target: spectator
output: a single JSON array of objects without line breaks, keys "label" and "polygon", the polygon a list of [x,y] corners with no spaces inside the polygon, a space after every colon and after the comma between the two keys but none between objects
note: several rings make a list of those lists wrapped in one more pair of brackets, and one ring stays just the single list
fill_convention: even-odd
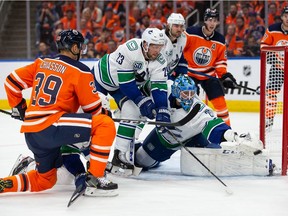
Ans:
[{"label": "spectator", "polygon": [[245,23],[244,18],[240,15],[238,15],[236,19],[236,35],[243,40],[244,38],[245,31],[247,27],[247,25],[245,25]]},{"label": "spectator", "polygon": [[245,30],[244,39],[246,39],[247,40],[252,34],[255,38],[257,43],[260,44],[260,41],[263,36],[265,32],[265,27],[259,23],[259,21],[257,19],[257,13],[255,12],[251,12],[249,13],[250,21],[248,28]]},{"label": "spectator", "polygon": [[230,6],[229,13],[226,17],[225,21],[226,25],[229,24],[236,24],[236,18],[238,10],[237,11],[237,6],[235,4],[231,4]]},{"label": "spectator", "polygon": [[93,23],[92,20],[92,11],[88,8],[87,8],[83,10],[81,14],[81,19],[85,19],[86,21],[85,25],[87,25],[84,27],[92,32]]},{"label": "spectator", "polygon": [[87,20],[85,18],[81,18],[80,23],[80,31],[85,39],[90,40],[94,37],[93,36],[91,31],[88,27],[87,29]]},{"label": "spectator", "polygon": [[49,3],[48,1],[43,1],[41,4],[40,8],[37,11],[36,33],[36,46],[38,46],[40,42],[40,41],[44,41],[48,44],[51,44],[53,41],[52,30],[53,32],[53,26],[54,22],[58,19],[58,15],[57,14],[53,9],[53,3]]},{"label": "spectator", "polygon": [[[112,30],[112,35],[113,39],[114,39],[118,42],[124,42],[125,38],[126,20],[126,15],[122,13],[120,13],[119,16],[119,20],[115,21],[117,22],[111,21],[113,22],[108,22],[107,27],[108,28]],[[133,17],[129,16],[129,20],[130,30],[132,33],[134,29],[134,33],[135,31],[136,20]]]},{"label": "spectator", "polygon": [[112,40],[109,40],[107,44],[108,46],[107,54],[109,54],[113,52],[117,49],[117,42],[111,39]]},{"label": "spectator", "polygon": [[112,33],[110,29],[106,28],[105,27],[102,31],[102,33],[99,40],[96,42],[95,47],[96,52],[100,54],[100,58],[101,57],[106,54],[106,53],[108,49],[108,41],[112,39]]},{"label": "spectator", "polygon": [[155,11],[155,12],[151,19],[151,26],[156,27],[159,29],[163,29],[167,22],[167,20],[163,13],[163,12],[162,8],[158,7]]},{"label": "spectator", "polygon": [[251,57],[260,56],[260,46],[256,41],[255,37],[252,35],[248,37],[244,44],[242,55],[243,56],[247,56]]},{"label": "spectator", "polygon": [[49,45],[47,44],[45,43],[47,42],[40,42],[39,45],[38,50],[39,48],[39,50],[36,56],[34,57],[37,58],[43,58],[41,59],[48,58],[52,58],[57,55],[56,54],[56,53],[51,50]]},{"label": "spectator", "polygon": [[[277,10],[277,6],[275,2],[271,2],[268,7],[268,24],[269,26],[275,23],[275,19],[274,21],[275,16],[279,16],[279,14]],[[281,19],[280,17],[280,21],[281,23]]]},{"label": "spectator", "polygon": [[95,43],[97,43],[98,39],[99,40],[102,33],[102,27],[101,25],[97,23],[93,23],[93,28],[92,37],[93,35],[92,41]]},{"label": "spectator", "polygon": [[67,0],[66,0],[64,4],[61,6],[63,14],[62,18],[63,17],[67,15],[67,11],[76,11],[76,7],[75,2]]},{"label": "spectator", "polygon": [[236,26],[233,24],[229,24],[227,29],[227,33],[225,37],[225,41],[226,45],[227,54],[229,57],[234,56],[240,56],[242,51],[243,51],[243,39],[242,41],[240,37],[235,34],[236,32]]},{"label": "spectator", "polygon": [[97,2],[93,1],[94,0],[90,0],[86,2],[86,6],[83,10],[83,13],[88,10],[89,11],[90,11],[91,16],[91,20],[92,22],[96,22],[96,23],[101,21],[102,17],[102,10],[97,6]]},{"label": "spectator", "polygon": [[112,7],[107,7],[105,10],[105,11],[104,15],[99,23],[101,25],[103,26],[101,27],[106,27],[107,29],[107,25],[109,21],[111,26],[111,23],[116,22],[117,22],[118,18],[119,19],[118,15],[115,15],[113,12],[113,11]]},{"label": "spectator", "polygon": [[67,9],[66,11],[66,15],[62,18],[59,20],[61,21],[63,25],[63,29],[65,30],[70,29],[77,29],[77,20],[75,16],[74,15],[74,10],[70,9]]},{"label": "spectator", "polygon": [[249,16],[249,12],[253,12],[253,9],[251,5],[247,3],[248,4],[244,4],[242,7],[242,15],[244,19],[245,26],[249,26],[250,20]]},{"label": "spectator", "polygon": [[139,29],[136,30],[136,36],[137,38],[141,38],[143,31],[150,26],[150,16],[148,14],[144,14],[142,17],[141,21],[141,25],[140,25]]}]

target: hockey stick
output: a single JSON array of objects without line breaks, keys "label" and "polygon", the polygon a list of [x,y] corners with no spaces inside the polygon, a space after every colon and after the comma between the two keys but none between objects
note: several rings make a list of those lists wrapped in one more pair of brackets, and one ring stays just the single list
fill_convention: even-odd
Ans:
[{"label": "hockey stick", "polygon": [[1,109],[0,108],[0,112],[2,112],[3,113],[11,116],[12,113],[8,111]]},{"label": "hockey stick", "polygon": [[170,135],[174,138],[176,142],[178,142],[181,146],[182,147],[195,159],[212,175],[224,186],[226,187],[225,192],[226,190],[226,193],[230,195],[234,193],[233,192],[223,181],[208,168],[200,159],[189,150],[189,148],[188,148],[169,130],[167,130]]},{"label": "hockey stick", "polygon": [[[201,72],[195,71],[192,70],[187,68],[188,71],[195,74],[207,77],[208,78],[215,79],[219,79],[215,77]],[[255,89],[245,86],[239,84],[235,82],[236,86],[241,88],[249,90],[258,94],[260,94],[260,93],[259,89]]]},{"label": "hockey stick", "polygon": [[133,119],[129,119],[111,118],[116,122],[131,123],[140,124],[140,123],[153,125],[157,125],[167,127],[180,126],[184,125],[196,116],[199,111],[201,107],[201,105],[200,104],[196,104],[189,112],[185,117],[180,120],[176,122],[163,122],[157,121],[141,120]]},{"label": "hockey stick", "polygon": [[[129,119],[111,118],[116,122],[122,122],[140,124],[140,123],[153,125],[157,125],[167,127],[180,126],[184,125],[196,116],[199,111],[201,107],[201,105],[200,104],[196,104],[189,112],[185,117],[180,120],[176,122],[165,122],[155,121],[143,120],[133,119]],[[11,116],[12,113],[11,112],[0,109],[0,112],[4,113]]]},{"label": "hockey stick", "polygon": [[237,86],[241,88],[249,90],[258,94],[260,94],[260,90],[258,89],[254,89],[246,86],[242,86],[242,85],[236,83]]}]

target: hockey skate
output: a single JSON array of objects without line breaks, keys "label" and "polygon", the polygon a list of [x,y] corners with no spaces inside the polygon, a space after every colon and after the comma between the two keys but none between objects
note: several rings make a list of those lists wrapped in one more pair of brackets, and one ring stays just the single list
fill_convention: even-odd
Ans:
[{"label": "hockey skate", "polygon": [[115,196],[119,194],[115,191],[119,188],[117,184],[112,182],[105,177],[96,177],[94,176],[88,172],[89,173],[83,173],[75,177],[75,184],[78,191],[82,191],[85,190],[85,195],[90,196]]},{"label": "hockey skate", "polygon": [[89,174],[87,174],[86,180],[86,184],[87,186],[85,191],[85,195],[90,196],[105,196],[109,197],[113,196],[117,196],[118,194],[116,190],[118,189],[118,184],[112,182],[104,177],[94,177],[93,175]]},{"label": "hockey skate", "polygon": [[121,152],[121,151],[116,149],[115,151],[114,149],[114,154],[111,163],[108,162],[106,169],[109,172],[113,174],[124,176],[129,176],[133,174],[134,165],[129,162],[126,158],[126,153]]},{"label": "hockey skate", "polygon": [[5,180],[0,178],[0,193],[2,193],[5,189],[6,188],[12,188],[13,186],[13,181],[11,180]]},{"label": "hockey skate", "polygon": [[35,161],[32,157],[28,156],[25,156],[21,154],[20,154],[17,159],[9,174],[9,176],[17,175],[20,174],[25,173],[30,170],[34,169],[36,164],[35,165]]}]

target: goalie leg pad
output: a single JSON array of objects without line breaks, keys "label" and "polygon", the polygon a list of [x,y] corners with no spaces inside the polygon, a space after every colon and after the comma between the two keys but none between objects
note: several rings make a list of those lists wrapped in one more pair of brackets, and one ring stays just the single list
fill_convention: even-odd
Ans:
[{"label": "goalie leg pad", "polygon": [[[238,152],[237,149],[230,148],[222,149],[193,148],[189,147],[189,150],[211,170],[215,175],[220,176],[239,176],[250,175],[265,176],[269,175],[269,170],[271,167],[269,166],[270,162],[267,152],[257,155],[248,155],[242,152]],[[211,174],[196,160],[184,149],[181,149],[181,153],[180,162],[181,172],[186,175],[199,176],[210,176]]]}]

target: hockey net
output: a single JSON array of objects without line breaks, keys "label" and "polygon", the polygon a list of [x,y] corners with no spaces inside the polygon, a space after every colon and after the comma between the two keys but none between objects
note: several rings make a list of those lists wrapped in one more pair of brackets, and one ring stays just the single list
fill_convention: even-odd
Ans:
[{"label": "hockey net", "polygon": [[279,168],[281,168],[281,175],[287,175],[288,147],[288,91],[288,46],[269,46],[261,48],[261,58],[260,93],[260,138],[264,144],[265,148],[269,150],[272,161]]}]

